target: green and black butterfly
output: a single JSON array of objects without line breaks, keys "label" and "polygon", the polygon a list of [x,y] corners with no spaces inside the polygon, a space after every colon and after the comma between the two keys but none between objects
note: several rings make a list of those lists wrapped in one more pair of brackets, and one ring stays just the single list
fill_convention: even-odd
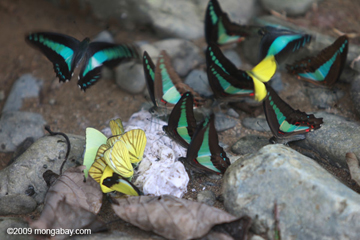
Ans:
[{"label": "green and black butterfly", "polygon": [[219,45],[222,45],[241,41],[246,37],[251,35],[255,35],[259,28],[259,27],[241,25],[231,22],[227,14],[228,13],[223,12],[217,0],[210,0],[207,7],[206,11],[205,20],[205,38],[207,43],[209,44],[213,42]]},{"label": "green and black butterfly", "polygon": [[340,76],[346,61],[348,50],[348,45],[349,41],[346,35],[340,37],[331,45],[324,49],[319,53],[316,56],[307,58],[297,61],[291,65],[287,65],[287,69],[289,73],[297,75],[299,78],[312,83],[319,86],[329,86],[333,85]]},{"label": "green and black butterfly", "polygon": [[188,92],[183,94],[181,98],[178,102],[174,107],[169,117],[168,124],[167,126],[163,126],[163,130],[165,131],[168,136],[185,148],[189,148],[188,147],[195,132],[197,126],[193,111],[193,98],[192,93]]},{"label": "green and black butterfly", "polygon": [[69,81],[72,77],[75,69],[83,58],[84,60],[84,64],[81,69],[78,78],[78,85],[80,89],[84,91],[89,87],[97,82],[101,76],[101,72],[102,66],[113,67],[125,60],[128,60],[139,57],[136,47],[134,46],[122,44],[115,44],[104,42],[90,42],[90,38],[85,38],[82,42],[70,36],[58,33],[44,32],[39,32],[35,33],[31,33],[24,38],[30,45],[38,49],[53,63],[55,72],[60,81],[63,82]]},{"label": "green and black butterfly", "polygon": [[145,77],[150,97],[155,107],[163,106],[171,108],[178,102],[183,94],[187,92],[191,92],[194,98],[194,106],[199,106],[204,105],[205,99],[195,92],[191,87],[184,83],[179,76],[175,71],[171,64],[170,58],[164,49],[162,50],[158,58],[156,66],[154,64],[149,54],[145,51],[143,55],[143,64]]},{"label": "green and black butterfly", "polygon": [[290,53],[296,52],[298,50],[311,42],[312,36],[307,34],[298,33],[287,29],[273,27],[271,26],[266,26],[259,30],[259,34],[263,36],[260,43],[260,59],[263,59],[268,56],[274,55],[277,61],[280,62],[284,60],[288,55]]},{"label": "green and black butterfly", "polygon": [[298,140],[305,139],[305,134],[309,132],[320,128],[323,122],[322,118],[317,118],[312,114],[309,115],[304,112],[298,111],[300,110],[295,110],[280,98],[276,92],[269,86],[267,86],[267,96],[263,104],[266,119],[272,132],[274,136],[270,140],[271,143],[283,143],[285,144],[289,142]]},{"label": "green and black butterfly", "polygon": [[215,118],[214,113],[211,116],[199,124],[187,150],[187,154],[186,158],[179,159],[185,164],[185,166],[189,169],[195,172],[200,173],[212,173],[223,174],[231,163],[225,152],[222,147],[219,146],[218,135],[216,131],[214,122]]}]

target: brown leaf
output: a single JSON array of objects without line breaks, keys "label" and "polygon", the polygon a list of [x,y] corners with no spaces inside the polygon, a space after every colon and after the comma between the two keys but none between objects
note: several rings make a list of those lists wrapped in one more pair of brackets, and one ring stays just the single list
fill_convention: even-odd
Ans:
[{"label": "brown leaf", "polygon": [[346,153],[346,160],[351,176],[352,179],[359,185],[360,185],[360,174],[359,161],[354,153]]},{"label": "brown leaf", "polygon": [[189,239],[203,237],[214,225],[238,220],[239,219],[222,210],[207,205],[202,203],[177,198],[170,195],[164,195],[162,196],[148,196],[132,197],[118,200],[118,205],[114,204],[112,206],[117,215],[124,220],[146,231],[152,231],[166,238],[173,239]]},{"label": "brown leaf", "polygon": [[84,182],[83,170],[86,166],[82,166],[74,168],[69,168],[64,174],[57,178],[55,182],[51,186],[48,191],[44,203],[44,208],[40,218],[36,221],[31,223],[30,226],[34,228],[47,229],[53,229],[61,227],[64,228],[83,228],[94,221],[92,215],[95,215],[99,211],[102,204],[102,193],[99,184],[91,178],[88,178],[86,182]]}]

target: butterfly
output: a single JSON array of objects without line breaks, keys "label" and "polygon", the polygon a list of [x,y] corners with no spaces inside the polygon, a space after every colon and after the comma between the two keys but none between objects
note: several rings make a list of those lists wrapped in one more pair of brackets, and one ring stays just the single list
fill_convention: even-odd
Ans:
[{"label": "butterfly", "polygon": [[207,6],[205,17],[205,38],[207,43],[209,44],[213,42],[219,45],[222,45],[241,41],[246,37],[253,34],[258,31],[258,27],[240,25],[235,23],[231,22],[227,14],[228,13],[223,12],[217,0],[210,0]]},{"label": "butterfly", "polygon": [[213,91],[216,98],[231,99],[229,100],[236,99],[240,97],[254,96],[255,100],[262,101],[266,95],[266,88],[264,83],[270,80],[275,73],[277,68],[277,64],[274,56],[270,55],[265,58],[250,71],[244,71],[236,68],[232,62],[226,58],[216,44],[210,43],[206,51],[207,69],[209,84]]},{"label": "butterfly", "polygon": [[193,111],[193,95],[189,92],[185,92],[180,99],[177,104],[173,108],[168,121],[168,125],[163,127],[164,132],[171,138],[185,148],[188,148],[197,126],[196,127],[196,122]]},{"label": "butterfly", "polygon": [[104,153],[107,149],[105,144],[99,148],[95,162],[92,165],[89,171],[90,176],[99,183],[101,188],[102,192],[106,193],[116,191],[123,193],[127,195],[131,195],[136,196],[141,195],[141,191],[129,181],[123,177],[115,173],[111,168],[111,167],[106,164],[104,157]]},{"label": "butterfly", "polygon": [[[86,145],[83,164],[87,167],[84,171],[85,178],[87,178],[88,174],[88,172],[95,159],[98,150],[101,145],[105,144],[106,148],[106,149],[110,147],[110,145],[106,145],[107,139],[107,137],[102,133],[96,129],[92,128],[87,128],[86,131]],[[124,133],[124,130],[121,119],[117,119],[115,120],[111,120],[110,123],[110,128],[113,136],[114,135],[120,135]]]},{"label": "butterfly", "polygon": [[198,173],[218,173],[216,174],[224,173],[230,164],[230,161],[222,147],[219,146],[218,135],[216,131],[214,123],[215,116],[213,113],[211,116],[199,124],[193,137],[188,148],[186,158],[179,159],[191,170]]},{"label": "butterfly", "polygon": [[291,141],[295,141],[305,139],[305,134],[309,132],[320,128],[323,122],[322,118],[317,118],[312,114],[309,115],[304,112],[298,111],[300,110],[295,110],[279,97],[277,93],[269,86],[267,86],[267,97],[263,103],[264,110],[268,124],[274,136],[270,140],[270,142],[275,143],[286,143]]},{"label": "butterfly", "polygon": [[145,77],[147,84],[149,92],[150,97],[155,107],[164,106],[172,108],[180,99],[182,95],[186,92],[191,92],[194,97],[194,102],[195,106],[200,106],[204,104],[205,100],[189,86],[182,82],[182,81],[171,65],[170,58],[164,49],[162,50],[158,58],[156,66],[155,66],[147,52],[145,51],[143,55],[143,62]]},{"label": "butterfly", "polygon": [[90,38],[85,38],[82,42],[70,36],[58,33],[44,32],[38,32],[36,33],[31,33],[25,37],[26,42],[32,46],[40,50],[53,64],[56,75],[59,79],[59,81],[64,82],[68,81],[72,78],[74,70],[78,66],[82,59],[84,59],[84,63],[80,71],[78,78],[78,85],[80,89],[84,91],[89,87],[94,84],[100,79],[101,75],[102,66],[113,67],[124,61],[139,57],[136,47],[131,45],[121,44],[115,44],[104,42],[90,42]]},{"label": "butterfly", "polygon": [[329,86],[333,85],[340,76],[346,61],[348,49],[348,45],[349,41],[346,35],[339,37],[333,44],[324,49],[314,57],[307,58],[297,61],[291,65],[286,66],[289,73],[297,75],[299,78],[312,83],[319,86]]},{"label": "butterfly", "polygon": [[307,34],[298,33],[287,29],[273,27],[271,26],[265,26],[258,32],[262,37],[260,44],[260,60],[268,56],[273,55],[275,56],[277,61],[279,62],[285,59],[288,54],[292,52],[296,52],[298,50],[311,42],[312,36]]}]

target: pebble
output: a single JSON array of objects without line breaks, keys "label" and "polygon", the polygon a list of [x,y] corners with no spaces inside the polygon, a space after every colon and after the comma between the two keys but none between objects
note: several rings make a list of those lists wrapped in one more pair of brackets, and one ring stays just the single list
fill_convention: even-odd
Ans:
[{"label": "pebble", "polygon": [[37,203],[34,199],[33,197],[25,195],[23,191],[23,194],[15,195],[10,195],[2,196],[0,199],[0,215],[4,216],[9,215],[23,214],[27,214],[32,212],[36,209],[37,205]]},{"label": "pebble", "polygon": [[114,38],[110,32],[106,30],[102,31],[91,41],[94,42],[100,42],[115,43]]},{"label": "pebble", "polygon": [[305,15],[310,9],[312,5],[313,4],[319,2],[319,0],[304,0],[300,1],[294,0],[262,0],[260,1],[263,7],[268,11],[269,11],[273,10],[278,12],[279,13],[286,13],[286,15],[290,16]]},{"label": "pebble", "polygon": [[281,78],[281,74],[280,72],[276,72],[272,78],[271,81],[269,81],[270,86],[277,92],[279,92],[283,90],[284,89],[284,85]]},{"label": "pebble", "polygon": [[42,86],[42,81],[37,79],[30,74],[24,74],[18,79],[17,79],[13,85],[6,102],[3,108],[2,113],[13,111],[19,111],[22,106],[22,101],[25,97],[26,98],[38,97]]},{"label": "pebble", "polygon": [[269,138],[263,137],[264,136],[252,135],[248,135],[241,138],[231,147],[231,151],[237,154],[243,155],[248,154],[250,154],[256,152],[263,147],[269,144]]},{"label": "pebble", "polygon": [[195,44],[190,41],[183,39],[178,39],[172,38],[174,39],[169,39],[163,40],[153,43],[153,46],[159,50],[166,50],[169,55],[171,59],[172,65],[177,73],[178,73],[180,77],[184,77],[193,69],[197,66],[201,64],[205,63],[205,59],[200,50]]},{"label": "pebble", "polygon": [[264,118],[259,118],[247,117],[242,119],[242,125],[246,128],[262,132],[269,132],[271,131],[266,119]]},{"label": "pebble", "polygon": [[221,112],[217,112],[219,113],[215,113],[215,127],[218,132],[224,131],[230,129],[234,127],[238,124],[239,120],[231,117],[227,116]]},{"label": "pebble", "polygon": [[274,203],[277,203],[279,214],[280,229],[282,239],[357,239],[360,229],[359,194],[345,186],[313,160],[306,157],[288,147],[279,144],[264,146],[260,151],[232,164],[227,170],[223,179],[223,192],[225,209],[236,216],[249,215],[253,221],[252,230],[257,234],[266,234],[268,239],[273,239],[275,226],[274,221]]},{"label": "pebble", "polygon": [[204,203],[210,206],[212,206],[214,205],[216,200],[216,196],[215,193],[209,190],[204,190],[206,191],[202,191],[197,194],[197,201],[200,202]]},{"label": "pebble", "polygon": [[351,86],[350,90],[350,94],[353,104],[355,108],[355,110],[358,116],[360,117],[360,75],[358,75],[352,83]]},{"label": "pebble", "polygon": [[16,111],[7,111],[2,114],[0,118],[0,152],[11,152],[15,150],[17,146],[27,138],[30,137],[37,139],[44,135],[44,126],[46,123],[42,116],[42,115],[36,113]]},{"label": "pebble", "polygon": [[0,217],[0,239],[8,240],[12,239],[21,240],[35,240],[36,235],[26,234],[9,235],[7,232],[7,229],[12,228],[16,228],[24,230],[28,230],[29,225],[28,224],[24,219],[15,217]]},{"label": "pebble", "polygon": [[208,97],[209,97],[212,95],[213,95],[211,88],[208,81],[207,74],[205,71],[201,70],[194,69],[189,73],[184,82],[186,84],[193,88],[195,91],[196,92],[203,96]]},{"label": "pebble", "polygon": [[[67,148],[65,140],[62,136],[45,136],[34,143],[10,165],[0,171],[0,199],[23,199],[23,201],[18,201],[17,204],[8,204],[6,211],[16,214],[22,214],[23,208],[29,210],[30,204],[33,201],[38,204],[42,203],[48,188],[42,176],[46,170],[51,170],[56,173],[59,173],[60,167],[64,160]],[[68,168],[82,163],[82,155],[84,150],[85,138],[82,136],[68,134],[69,139],[71,144],[71,148],[68,160],[64,167],[64,171]],[[33,188],[34,192],[28,197],[28,191],[30,184]]]},{"label": "pebble", "polygon": [[315,87],[311,85],[312,86],[305,87],[305,92],[306,94],[309,98],[312,105],[315,106],[320,109],[325,109],[333,107],[341,98],[345,96],[345,94],[343,90],[337,89],[333,90],[319,87]]},{"label": "pebble", "polygon": [[239,55],[238,54],[235,50],[230,49],[228,50],[223,51],[224,56],[228,59],[238,68],[240,68],[242,66],[242,62]]},{"label": "pebble", "polygon": [[143,68],[143,64],[141,63],[136,63],[135,61],[131,61],[126,63],[121,64],[115,68],[115,74],[116,84],[122,89],[130,93],[135,94],[142,93],[144,90],[146,86],[144,73]]},{"label": "pebble", "polygon": [[229,108],[226,113],[228,115],[235,118],[239,118],[240,115],[232,108]]}]

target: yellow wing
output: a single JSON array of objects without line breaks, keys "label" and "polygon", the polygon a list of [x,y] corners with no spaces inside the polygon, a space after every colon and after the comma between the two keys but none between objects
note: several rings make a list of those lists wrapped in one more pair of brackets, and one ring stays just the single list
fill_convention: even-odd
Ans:
[{"label": "yellow wing", "polygon": [[114,144],[118,141],[120,140],[123,135],[122,133],[122,135],[118,135],[110,137],[107,139],[106,144],[110,146],[110,147],[114,146]]},{"label": "yellow wing", "polygon": [[109,188],[106,186],[102,184],[104,180],[105,179],[106,179],[113,176],[114,172],[109,166],[106,166],[100,179],[100,186],[103,193],[106,193],[114,191],[113,189]]},{"label": "yellow wing", "polygon": [[115,173],[109,168],[110,170],[106,169],[101,180],[101,187],[103,192],[117,191],[127,195],[138,196],[141,194],[138,188],[130,182],[125,179],[119,175]]},{"label": "yellow wing", "polygon": [[255,78],[253,78],[254,86],[254,91],[255,95],[254,98],[255,100],[260,102],[261,101],[266,97],[267,93],[266,87],[265,84]]},{"label": "yellow wing", "polygon": [[87,167],[84,171],[85,178],[87,178],[89,169],[95,160],[95,157],[99,147],[103,144],[105,144],[107,140],[106,136],[96,129],[92,128],[86,128],[86,147],[85,151],[83,164]]},{"label": "yellow wing", "polygon": [[96,155],[95,160],[91,167],[90,166],[89,174],[91,177],[99,183],[104,171],[107,166],[106,162],[104,158],[104,153],[109,147],[105,144],[104,144],[99,147],[99,148]]},{"label": "yellow wing", "polygon": [[265,58],[257,65],[250,71],[246,72],[252,77],[257,79],[262,82],[267,82],[272,78],[275,73],[277,68],[277,64],[274,56],[272,55]]},{"label": "yellow wing", "polygon": [[124,130],[122,122],[120,118],[117,118],[119,119],[111,120],[109,126],[110,124],[110,128],[113,136],[120,135],[124,133]]},{"label": "yellow wing", "polygon": [[112,147],[105,151],[104,156],[106,163],[110,166],[113,171],[126,178],[130,178],[132,177],[134,173],[133,168],[131,164],[128,151],[125,145],[122,141],[117,141]]}]

